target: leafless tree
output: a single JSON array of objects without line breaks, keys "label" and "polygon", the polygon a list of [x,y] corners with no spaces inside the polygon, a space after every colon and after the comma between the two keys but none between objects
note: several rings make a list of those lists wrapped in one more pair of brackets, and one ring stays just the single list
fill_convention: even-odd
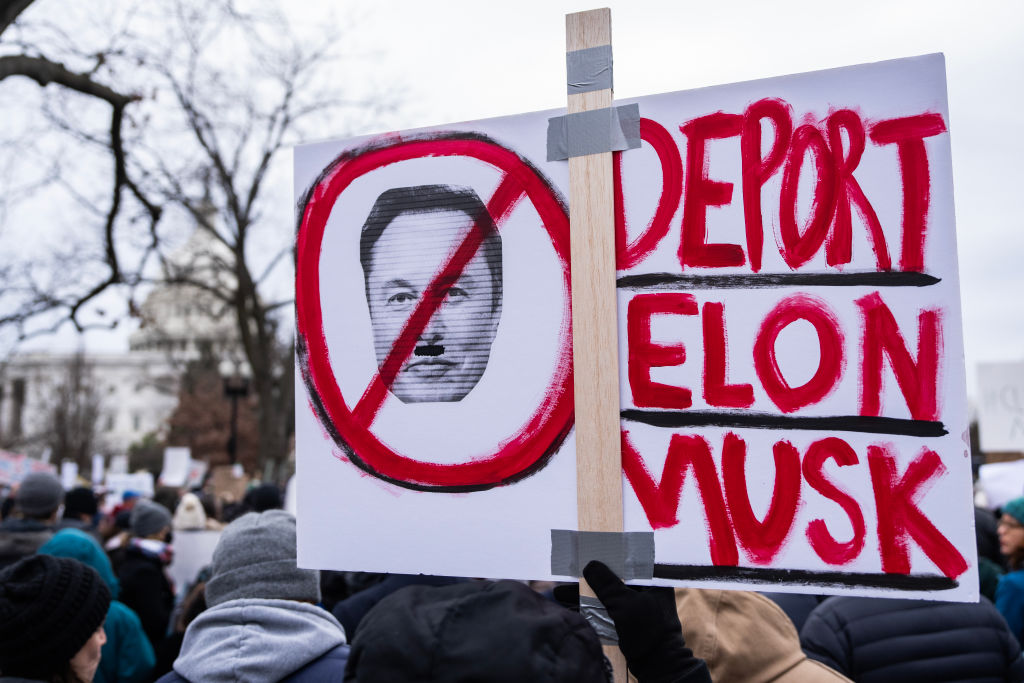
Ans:
[{"label": "leafless tree", "polygon": [[74,461],[83,473],[91,464],[91,455],[101,447],[98,437],[98,425],[103,409],[94,376],[94,370],[83,353],[78,352],[68,360],[62,381],[54,392],[52,405],[49,409],[44,431],[44,438],[55,462]]},{"label": "leafless tree", "polygon": [[[291,246],[293,235],[290,194],[281,160],[283,150],[304,137],[344,134],[350,130],[326,122],[346,121],[350,127],[390,109],[393,96],[384,92],[341,93],[346,80],[337,32],[313,38],[291,31],[284,15],[269,3],[234,0],[171,0],[159,3],[113,4],[106,15],[89,4],[89,16],[98,15],[88,41],[53,17],[82,4],[66,0],[17,0],[0,4],[0,80],[23,75],[53,94],[40,105],[46,127],[82,148],[102,155],[110,174],[102,193],[95,173],[69,176],[66,159],[42,168],[37,183],[58,185],[82,207],[81,215],[90,221],[84,248],[79,240],[51,253],[51,268],[29,268],[24,262],[0,262],[8,276],[0,291],[0,327],[15,328],[21,337],[42,333],[69,322],[80,330],[93,325],[117,325],[119,316],[104,309],[115,292],[135,314],[140,291],[155,280],[207,291],[236,322],[238,347],[250,367],[259,427],[260,463],[284,458],[293,425]],[[104,103],[109,115],[104,127],[97,127],[94,102]],[[194,226],[206,239],[185,241]],[[92,118],[86,121],[81,112],[87,97]]]}]

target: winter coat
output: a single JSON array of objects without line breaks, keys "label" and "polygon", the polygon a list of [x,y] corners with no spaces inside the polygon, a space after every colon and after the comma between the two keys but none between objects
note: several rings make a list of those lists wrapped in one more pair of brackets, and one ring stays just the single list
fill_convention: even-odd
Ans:
[{"label": "winter coat", "polygon": [[233,683],[237,681],[257,682],[322,683],[342,680],[349,650],[344,632],[337,620],[324,609],[305,603],[285,600],[244,598],[228,601],[207,609],[190,624],[185,634],[180,655],[174,664],[174,671],[160,678],[157,683]]},{"label": "winter coat", "polygon": [[1020,647],[995,607],[984,597],[979,603],[950,603],[905,599],[881,599],[834,597],[825,601],[811,613],[801,632],[801,643],[808,656],[822,662],[861,683],[879,683],[889,681],[942,681],[983,682],[1024,681],[1024,664]]},{"label": "winter coat", "polygon": [[54,532],[52,526],[33,519],[12,518],[3,521],[0,525],[0,569],[13,564],[25,557],[35,554],[40,546],[52,537]]},{"label": "winter coat", "polygon": [[117,600],[120,590],[119,581],[115,578],[109,559],[96,540],[88,533],[75,529],[62,529],[40,548],[39,552],[57,556],[73,558],[95,569],[110,589],[112,599],[104,625],[106,641],[101,650],[101,660],[94,678],[94,683],[134,683],[148,680],[155,663],[154,651],[144,632],[140,619],[129,607]]},{"label": "winter coat", "polygon": [[167,635],[174,604],[174,593],[165,573],[162,560],[131,544],[116,551],[115,570],[121,587],[120,600],[134,611],[140,619],[144,630],[154,650],[158,649],[161,642]]},{"label": "winter coat", "polygon": [[819,662],[809,659],[800,648],[799,636],[791,621],[779,606],[767,597],[753,592],[685,588],[675,590],[677,612],[686,644],[692,648],[694,655],[705,661],[712,681],[724,683],[830,683],[849,682],[847,678]]},{"label": "winter coat", "polygon": [[1019,642],[1024,639],[1024,569],[1006,573],[1000,578],[996,591],[995,605],[1006,621],[1011,631]]}]

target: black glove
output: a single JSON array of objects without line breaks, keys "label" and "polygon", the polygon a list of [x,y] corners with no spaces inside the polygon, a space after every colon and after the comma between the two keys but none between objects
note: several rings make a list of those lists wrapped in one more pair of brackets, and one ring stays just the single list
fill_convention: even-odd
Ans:
[{"label": "black glove", "polygon": [[675,606],[674,591],[670,588],[633,588],[626,586],[604,563],[591,560],[583,570],[584,577],[604,606],[615,625],[620,648],[627,661],[628,668],[641,683],[712,683],[705,661],[696,657],[685,644]]}]

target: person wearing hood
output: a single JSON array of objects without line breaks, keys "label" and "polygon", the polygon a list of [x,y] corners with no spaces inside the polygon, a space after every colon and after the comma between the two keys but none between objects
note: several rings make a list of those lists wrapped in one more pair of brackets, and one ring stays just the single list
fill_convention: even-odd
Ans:
[{"label": "person wearing hood", "polygon": [[174,605],[174,592],[165,570],[172,557],[170,542],[171,528],[171,514],[164,506],[147,500],[140,500],[131,510],[131,538],[127,545],[118,549],[111,555],[116,574],[120,582],[122,602],[135,611],[154,650],[159,652],[162,642],[167,634]]},{"label": "person wearing hood", "polygon": [[19,560],[36,552],[39,547],[53,536],[54,527],[58,520],[65,493],[60,481],[52,474],[45,472],[36,472],[30,474],[22,481],[14,495],[13,515],[0,523],[0,568],[13,564]]},{"label": "person wearing hood", "polygon": [[143,630],[140,619],[134,612],[118,599],[120,588],[108,557],[94,537],[84,531],[69,528],[60,531],[39,549],[39,553],[59,557],[72,558],[94,569],[109,589],[112,599],[106,615],[104,626],[107,641],[102,647],[100,664],[93,680],[99,683],[138,683],[147,680],[152,671],[155,661],[154,651]]},{"label": "person wearing hood", "polygon": [[237,681],[286,681],[290,683],[305,683],[342,679],[349,651],[343,627],[330,613],[316,605],[320,600],[319,571],[297,568],[295,518],[283,510],[271,510],[261,513],[247,513],[226,527],[214,552],[211,575],[205,589],[207,608],[189,624],[172,672],[160,678],[158,683],[225,683]]},{"label": "person wearing hood", "polygon": [[850,681],[827,665],[811,659],[801,650],[800,638],[791,620],[779,606],[766,596],[754,592],[687,588],[675,590],[676,606],[685,640],[692,648],[695,656],[705,660],[713,681],[743,681],[747,683],[820,683]]}]

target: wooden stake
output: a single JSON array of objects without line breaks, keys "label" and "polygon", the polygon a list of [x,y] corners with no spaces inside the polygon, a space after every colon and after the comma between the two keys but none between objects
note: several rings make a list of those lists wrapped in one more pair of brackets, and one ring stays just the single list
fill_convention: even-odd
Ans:
[{"label": "wooden stake", "polygon": [[[579,530],[623,532],[617,310],[612,153],[608,152],[569,158],[572,315],[574,347],[575,423],[577,462],[577,499]],[[611,44],[610,8],[566,14],[566,34],[567,52]],[[612,106],[612,89],[568,95],[569,114]],[[605,646],[605,653],[613,665],[616,683],[625,683],[627,674],[626,661],[616,646]],[[595,596],[581,577],[580,595]]]}]

